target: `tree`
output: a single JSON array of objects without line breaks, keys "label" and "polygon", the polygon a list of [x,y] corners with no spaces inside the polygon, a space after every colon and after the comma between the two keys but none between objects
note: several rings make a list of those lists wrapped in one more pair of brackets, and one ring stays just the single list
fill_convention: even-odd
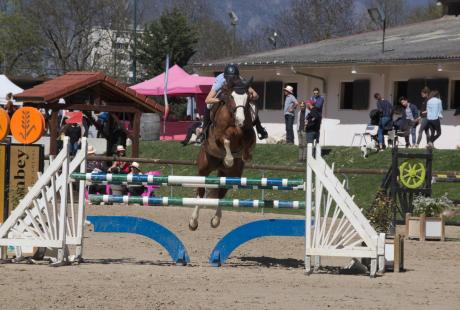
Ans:
[{"label": "tree", "polygon": [[40,65],[39,48],[41,44],[40,36],[35,25],[22,14],[22,5],[20,1],[11,1],[0,1],[0,43],[0,62],[2,66],[2,72],[5,74],[20,74],[29,71],[39,71]]},{"label": "tree", "polygon": [[290,46],[312,42],[353,33],[355,26],[355,18],[354,0],[293,0],[291,6],[279,14],[274,26],[278,31],[280,35],[279,39],[283,45]]},{"label": "tree", "polygon": [[177,8],[163,13],[159,19],[147,25],[141,37],[138,42],[137,53],[137,58],[142,66],[144,77],[149,77],[157,75],[165,70],[165,57],[169,53],[171,65],[176,64],[180,66],[185,66],[193,55],[196,53],[195,46],[198,41],[198,35],[194,26],[188,23],[186,18]]},{"label": "tree", "polygon": [[[72,70],[93,70],[99,67],[98,59],[101,57],[94,57],[95,52],[106,38],[105,36],[99,35],[100,29],[111,29],[120,22],[126,23],[128,20],[126,16],[129,11],[129,0],[62,0],[58,1],[50,0],[36,0],[29,1],[25,9],[28,19],[38,26],[44,41],[43,48],[44,55],[49,58],[59,74]],[[119,16],[122,12],[123,16]]]}]

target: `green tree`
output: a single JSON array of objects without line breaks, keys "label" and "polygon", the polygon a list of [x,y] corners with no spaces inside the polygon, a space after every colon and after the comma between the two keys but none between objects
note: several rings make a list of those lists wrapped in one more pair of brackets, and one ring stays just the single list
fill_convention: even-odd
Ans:
[{"label": "green tree", "polygon": [[36,26],[28,19],[23,15],[22,4],[19,0],[0,1],[0,56],[1,72],[7,74],[19,74],[33,70],[40,66],[40,56],[41,40]]},{"label": "green tree", "polygon": [[151,77],[159,74],[165,70],[165,58],[168,53],[170,57],[170,64],[176,64],[182,67],[186,65],[191,57],[196,53],[195,46],[198,41],[198,35],[195,27],[188,23],[186,16],[182,14],[177,8],[164,12],[159,19],[147,25],[144,32],[138,42],[137,53],[137,58],[142,67],[142,74],[145,77]]}]

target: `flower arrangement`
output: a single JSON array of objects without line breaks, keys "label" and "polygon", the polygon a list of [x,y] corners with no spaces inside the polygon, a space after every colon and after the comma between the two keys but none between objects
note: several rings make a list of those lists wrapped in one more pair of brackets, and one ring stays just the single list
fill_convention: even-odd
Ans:
[{"label": "flower arrangement", "polygon": [[417,216],[424,215],[428,217],[438,216],[445,210],[453,208],[454,204],[447,196],[447,192],[443,196],[436,198],[430,197],[426,197],[422,195],[419,195],[414,198],[413,203],[414,208],[412,213]]},{"label": "flower arrangement", "polygon": [[386,194],[384,190],[379,190],[376,194],[370,208],[365,211],[365,215],[376,230],[377,232],[388,233],[392,220],[392,214],[391,210],[392,203],[392,199]]}]

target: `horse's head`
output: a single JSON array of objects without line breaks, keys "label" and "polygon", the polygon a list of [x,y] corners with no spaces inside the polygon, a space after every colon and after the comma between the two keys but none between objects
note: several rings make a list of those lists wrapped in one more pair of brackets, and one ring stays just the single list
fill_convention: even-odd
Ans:
[{"label": "horse's head", "polygon": [[253,80],[252,78],[247,81],[242,79],[238,79],[227,85],[228,99],[229,108],[232,108],[233,115],[235,120],[235,125],[240,128],[244,126],[245,120],[245,111],[247,106],[249,102],[249,89]]}]

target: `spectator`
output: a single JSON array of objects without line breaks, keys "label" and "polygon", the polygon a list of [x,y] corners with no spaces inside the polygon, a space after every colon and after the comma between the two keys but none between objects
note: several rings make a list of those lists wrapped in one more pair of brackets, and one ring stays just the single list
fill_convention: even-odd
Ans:
[{"label": "spectator", "polygon": [[420,109],[419,124],[420,124],[416,146],[417,147],[418,147],[420,143],[422,138],[423,132],[425,132],[426,140],[428,145],[429,139],[429,134],[427,116],[427,103],[430,92],[430,90],[428,87],[424,87],[421,91],[421,96],[423,99]]},{"label": "spectator", "polygon": [[299,142],[298,147],[299,145],[299,149],[298,162],[302,162],[306,160],[306,134],[305,129],[306,107],[304,102],[300,102],[299,104],[300,110],[299,108],[297,120],[298,120],[297,126],[298,138]]},{"label": "spectator", "polygon": [[65,135],[69,137],[70,149],[70,155],[73,156],[75,155],[80,147],[81,140],[82,134],[82,130],[81,126],[77,123],[72,123],[65,131]]},{"label": "spectator", "polygon": [[427,102],[427,117],[429,132],[428,144],[427,147],[432,149],[434,146],[434,142],[440,137],[441,133],[441,125],[440,120],[442,117],[442,102],[439,97],[440,97],[438,90],[432,90],[430,93],[429,99]]},{"label": "spectator", "polygon": [[[87,152],[88,158],[86,166],[86,172],[89,173],[101,173],[107,170],[106,169],[106,168],[102,161],[99,161],[91,160],[91,155],[95,155],[96,154],[96,150],[95,149],[92,145],[88,145],[88,149]],[[89,186],[88,191],[89,194],[105,194],[105,185],[94,183]]]},{"label": "spectator", "polygon": [[324,102],[324,97],[320,95],[320,93],[319,88],[314,88],[313,91],[313,96],[309,99],[312,100],[314,103],[314,105],[318,110],[322,117],[322,113]]},{"label": "spectator", "polygon": [[6,103],[4,107],[4,108],[7,112],[10,118],[11,119],[13,115],[16,110],[16,109],[13,102],[13,95],[12,93],[8,93],[6,96]]},{"label": "spectator", "polygon": [[[144,192],[144,187],[142,184],[138,184],[130,183],[128,186],[128,192],[130,196],[141,196]],[[129,174],[137,175],[142,174],[139,163],[135,162],[133,162],[129,167]]]},{"label": "spectator", "polygon": [[312,100],[308,100],[306,103],[307,108],[310,110],[306,118],[305,124],[306,138],[307,144],[310,143],[315,143],[313,142],[319,143],[320,129],[322,117],[319,108],[317,108]]},{"label": "spectator", "polygon": [[380,118],[378,132],[378,138],[379,150],[383,150],[384,135],[383,137],[383,135],[385,127],[386,127],[391,123],[392,119],[393,108],[391,104],[386,100],[382,98],[382,96],[378,93],[374,93],[374,97],[377,101],[377,110],[378,108],[380,114]]},{"label": "spectator", "polygon": [[[130,170],[130,166],[128,162],[124,161],[115,161],[112,165],[108,170],[108,172],[113,173],[121,173],[128,174]],[[116,152],[117,157],[125,157],[126,155],[125,151],[126,152],[125,148],[121,145],[117,145]]]},{"label": "spectator", "polygon": [[[412,146],[416,147],[416,134],[417,120],[419,117],[419,111],[415,104],[409,103],[407,98],[403,96],[404,97],[400,97],[399,101],[405,112],[402,117],[409,121],[410,134],[412,142]],[[409,141],[409,136],[406,136],[405,139],[406,144],[406,148],[410,147],[411,145]]]},{"label": "spectator", "polygon": [[108,125],[109,113],[107,112],[100,112],[97,117],[96,123],[97,125],[97,138],[108,136],[110,136],[106,134],[109,134],[110,130],[109,131]]},{"label": "spectator", "polygon": [[[110,173],[119,174],[128,174],[130,171],[130,165],[128,162],[119,160],[120,161],[115,161],[112,165],[107,171]],[[122,184],[111,184],[110,187],[113,195],[126,195],[128,192],[126,185]],[[124,157],[126,156],[125,149],[122,145],[117,145],[116,152],[117,157]]]},{"label": "spectator", "polygon": [[202,117],[200,116],[198,121],[194,122],[189,128],[188,127],[187,134],[184,140],[180,142],[183,146],[189,145],[188,144],[193,135],[194,133],[197,137],[200,136],[202,129],[203,126]]},{"label": "spectator", "polygon": [[286,141],[289,145],[294,143],[294,136],[293,127],[294,121],[295,115],[294,117],[294,112],[298,104],[297,100],[293,94],[293,87],[289,85],[287,85],[284,89],[284,95],[286,96],[284,106],[284,113],[286,128]]}]

